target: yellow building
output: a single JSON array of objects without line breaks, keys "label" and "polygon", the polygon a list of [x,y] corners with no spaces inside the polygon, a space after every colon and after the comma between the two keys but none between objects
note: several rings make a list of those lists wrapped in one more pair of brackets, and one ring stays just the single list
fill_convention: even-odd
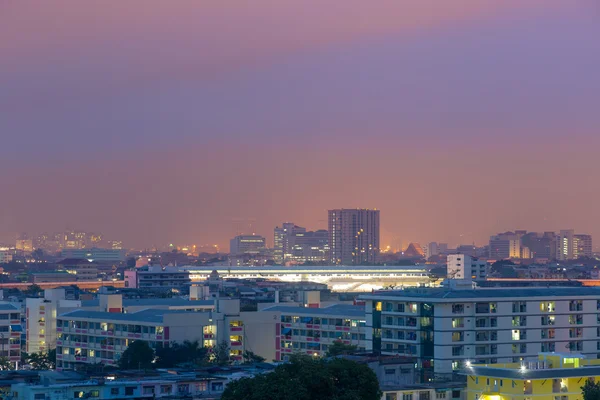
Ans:
[{"label": "yellow building", "polygon": [[540,353],[537,361],[506,364],[472,365],[468,363],[464,372],[467,376],[467,383],[466,400],[583,400],[581,388],[589,378],[600,382],[600,360],[595,359],[589,360],[578,354]]}]

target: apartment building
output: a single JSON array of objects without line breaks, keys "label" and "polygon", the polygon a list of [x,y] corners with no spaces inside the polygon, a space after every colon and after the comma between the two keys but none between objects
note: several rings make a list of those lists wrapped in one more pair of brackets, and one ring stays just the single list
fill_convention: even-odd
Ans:
[{"label": "apartment building", "polygon": [[179,290],[183,289],[191,284],[190,274],[189,271],[182,270],[176,267],[145,266],[132,270],[128,270],[124,272],[124,278],[126,287],[132,288],[149,289],[158,289],[169,290],[174,289]]},{"label": "apartment building", "polygon": [[21,310],[10,303],[2,302],[0,305],[0,357],[6,357],[13,363],[19,362],[21,358],[21,336],[22,332],[21,317]]},{"label": "apartment building", "polygon": [[484,398],[492,398],[500,400],[518,399],[555,400],[579,400],[583,398],[581,388],[587,380],[600,381],[600,360],[595,359],[591,360],[586,358],[580,354],[572,353],[540,353],[536,361],[489,365],[479,365],[471,364],[464,369],[464,374],[468,376],[467,383],[466,400],[476,400]]},{"label": "apartment building", "polygon": [[345,305],[338,304],[323,308],[299,307],[280,305],[268,308],[261,312],[276,312],[278,316],[275,338],[273,344],[276,350],[276,360],[281,361],[287,360],[291,354],[299,352],[315,356],[324,356],[329,348],[335,341],[340,341],[346,344],[357,346],[359,350],[363,351],[367,348],[366,337],[366,330],[365,311],[363,306]]},{"label": "apartment building", "polygon": [[469,289],[435,288],[406,289],[401,291],[382,291],[360,296],[366,301],[367,349],[386,354],[397,354],[417,357],[419,366],[426,376],[450,376],[468,362],[479,363],[503,363],[537,359],[537,353],[572,351],[595,359],[600,352],[600,288],[589,287],[571,288],[533,288],[501,288]]},{"label": "apartment building", "polygon": [[172,342],[194,341],[198,339],[205,347],[215,346],[214,327],[210,313],[157,309],[148,309],[132,313],[126,313],[78,310],[65,313],[57,318],[56,336],[57,370],[76,368],[82,364],[90,364],[101,363],[108,365],[116,365],[122,354],[133,340],[144,340],[153,348],[167,345]]},{"label": "apartment building", "polygon": [[472,257],[466,254],[452,254],[447,256],[447,274],[450,279],[461,279],[486,280],[489,270],[489,264],[484,260],[480,260],[474,257]]},{"label": "apartment building", "polygon": [[81,307],[81,301],[75,300],[66,300],[66,296],[65,289],[60,288],[44,290],[44,298],[27,298],[25,302],[26,326],[26,351],[30,353],[45,352],[56,347],[56,320],[58,314]]}]

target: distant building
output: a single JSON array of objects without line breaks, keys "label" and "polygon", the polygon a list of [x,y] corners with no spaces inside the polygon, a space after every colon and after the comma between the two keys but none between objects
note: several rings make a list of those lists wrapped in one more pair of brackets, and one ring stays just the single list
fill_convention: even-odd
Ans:
[{"label": "distant building", "polygon": [[0,264],[4,263],[8,263],[12,261],[13,257],[13,256],[12,252],[8,249],[6,249],[2,248],[1,250],[0,248]]},{"label": "distant building", "polygon": [[306,228],[301,227],[289,222],[285,222],[281,227],[276,227],[274,230],[274,241],[273,254],[275,263],[284,264],[286,260],[291,254],[291,250],[295,243],[296,235],[306,233]]},{"label": "distant building", "polygon": [[70,274],[74,275],[77,281],[93,281],[98,280],[98,271],[97,264],[93,262],[86,259],[68,258],[59,262],[58,264],[60,268],[66,271]]},{"label": "distant building", "polygon": [[155,289],[168,290],[175,289],[180,290],[190,285],[191,281],[189,271],[182,270],[176,267],[146,266],[133,270],[124,271],[125,277],[125,287],[145,289]]},{"label": "distant building", "polygon": [[319,230],[317,231],[309,231],[302,233],[297,233],[294,239],[294,243],[290,250],[289,254],[286,254],[286,261],[290,261],[301,264],[308,262],[319,263],[324,264],[328,263],[330,250],[328,245],[329,239],[328,232],[325,230]]},{"label": "distant building", "polygon": [[259,235],[239,235],[230,240],[230,255],[254,254],[258,254],[266,248],[266,241],[264,237]]},{"label": "distant building", "polygon": [[126,251],[121,249],[113,249],[91,248],[87,249],[76,248],[72,249],[63,249],[61,252],[61,257],[66,258],[72,258],[85,259],[102,263],[115,263],[124,261],[126,257]]},{"label": "distant building", "polygon": [[576,258],[582,257],[586,257],[590,258],[593,256],[592,236],[587,234],[574,234],[575,250],[575,254]]},{"label": "distant building", "polygon": [[33,252],[34,248],[33,247],[33,240],[29,239],[19,239],[16,241],[16,245],[15,247],[17,251],[20,251],[25,253],[29,253]]},{"label": "distant building", "polygon": [[567,230],[561,230],[557,236],[556,246],[556,259],[561,261],[564,260],[570,260],[575,258],[576,249],[575,244],[575,234],[573,229],[569,229]]},{"label": "distant building", "polygon": [[425,246],[424,249],[425,253],[425,257],[428,259],[433,256],[437,256],[440,253],[437,242],[431,242]]},{"label": "distant building", "polygon": [[425,252],[419,243],[410,243],[407,248],[403,253],[404,258],[405,257],[416,258],[424,258],[425,256]]},{"label": "distant building", "polygon": [[330,263],[338,265],[360,265],[366,263],[375,263],[380,249],[380,211],[367,209],[335,209],[328,212],[329,235]]},{"label": "distant building", "polygon": [[508,232],[490,237],[489,246],[489,257],[496,260],[516,258],[520,258],[521,254],[520,245],[520,236],[512,232]]},{"label": "distant building", "polygon": [[487,277],[489,270],[489,265],[486,261],[477,259],[465,254],[455,254],[447,256],[447,278],[460,280],[462,279],[485,280]]}]

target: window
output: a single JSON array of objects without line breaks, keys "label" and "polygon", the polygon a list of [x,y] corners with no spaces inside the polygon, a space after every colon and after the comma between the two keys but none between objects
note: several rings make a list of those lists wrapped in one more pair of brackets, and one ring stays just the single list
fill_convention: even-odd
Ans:
[{"label": "window", "polygon": [[452,349],[452,355],[455,356],[460,356],[464,355],[464,346],[453,346]]},{"label": "window", "polygon": [[518,341],[521,340],[526,340],[527,338],[527,331],[525,330],[513,330],[512,333],[512,340]]},{"label": "window", "polygon": [[452,318],[452,327],[455,328],[460,328],[464,327],[464,318]]},{"label": "window", "polygon": [[453,304],[452,307],[452,313],[455,314],[460,314],[464,313],[464,304]]},{"label": "window", "polygon": [[551,316],[542,316],[541,319],[541,325],[544,326],[553,326],[555,323],[555,316],[553,315]]},{"label": "window", "polygon": [[526,317],[524,316],[517,316],[512,318],[512,325],[515,326],[526,326]]},{"label": "window", "polygon": [[573,300],[569,302],[569,310],[572,311],[582,311],[583,309],[583,301],[581,300]]},{"label": "window", "polygon": [[462,332],[454,332],[452,335],[452,341],[455,342],[462,342],[464,339],[464,333]]},{"label": "window", "polygon": [[125,394],[126,396],[130,396],[134,395],[134,393],[135,387],[125,387]]},{"label": "window", "polygon": [[98,398],[99,396],[99,390],[93,390],[89,392],[89,397],[94,398]]},{"label": "window", "polygon": [[543,312],[555,312],[555,302],[541,302],[540,305],[540,310]]},{"label": "window", "polygon": [[73,397],[73,398],[77,399],[85,397],[84,396],[84,392],[82,391],[75,391]]},{"label": "window", "polygon": [[402,398],[402,400],[413,400],[413,393],[403,393]]},{"label": "window", "polygon": [[527,311],[527,303],[525,302],[513,302],[512,309],[514,314],[515,313],[526,313]]},{"label": "window", "polygon": [[142,394],[146,395],[153,394],[155,393],[155,389],[154,386],[143,386],[142,389]]},{"label": "window", "polygon": [[119,388],[111,388],[111,395],[118,395],[119,393]]},{"label": "window", "polygon": [[39,393],[34,395],[34,400],[45,400],[46,397],[44,393]]},{"label": "window", "polygon": [[574,325],[574,324],[579,325],[583,324],[583,315],[581,314],[578,314],[574,315],[570,315],[569,318],[569,324]]},{"label": "window", "polygon": [[436,392],[436,398],[437,400],[441,400],[446,399],[446,392]]}]

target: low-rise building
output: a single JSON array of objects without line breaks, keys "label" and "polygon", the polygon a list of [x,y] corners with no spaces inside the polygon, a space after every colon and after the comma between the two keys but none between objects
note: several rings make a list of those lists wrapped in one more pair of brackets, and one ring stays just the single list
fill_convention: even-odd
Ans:
[{"label": "low-rise building", "polygon": [[21,336],[22,332],[21,317],[21,310],[12,304],[5,302],[0,302],[0,357],[6,357],[13,363],[19,362],[21,358]]},{"label": "low-rise building", "polygon": [[108,365],[116,365],[131,341],[140,340],[146,341],[153,348],[165,346],[172,342],[198,341],[207,347],[215,346],[214,327],[211,313],[155,309],[149,309],[131,313],[127,313],[78,310],[65,313],[57,318],[57,336],[56,345],[57,369],[77,368],[80,364],[89,364],[102,363]]},{"label": "low-rise building", "polygon": [[128,270],[124,272],[126,287],[145,289],[172,290],[172,289],[181,290],[189,286],[191,282],[189,271],[183,270],[176,267],[146,266],[132,270]]},{"label": "low-rise building", "polygon": [[74,275],[77,281],[93,281],[98,280],[98,271],[97,264],[92,260],[81,258],[66,258],[59,262],[58,264],[60,268],[66,271],[70,274]]},{"label": "low-rise building", "polygon": [[299,352],[316,356],[324,356],[331,345],[337,341],[350,345],[355,345],[358,351],[363,351],[367,348],[366,337],[366,330],[365,311],[363,306],[343,305],[335,305],[324,308],[300,307],[293,307],[282,305],[265,308],[262,312],[277,312],[279,317],[277,326],[274,346],[276,350],[276,360],[286,361],[290,355]]},{"label": "low-rise building", "polygon": [[583,398],[581,388],[587,380],[598,382],[600,378],[600,360],[594,359],[587,359],[579,353],[541,353],[536,360],[530,362],[506,363],[484,365],[470,364],[466,366],[463,373],[468,376],[466,400],[491,399],[505,400],[514,399],[566,400],[579,400]]}]

